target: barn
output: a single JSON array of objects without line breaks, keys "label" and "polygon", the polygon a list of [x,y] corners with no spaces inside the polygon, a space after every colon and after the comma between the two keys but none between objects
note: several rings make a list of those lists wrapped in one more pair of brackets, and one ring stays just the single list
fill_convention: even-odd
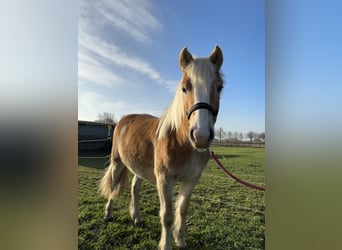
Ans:
[{"label": "barn", "polygon": [[78,120],[78,151],[91,151],[108,150],[109,152],[112,143],[111,139],[114,131],[115,125],[114,123],[97,122],[89,121],[84,121]]}]

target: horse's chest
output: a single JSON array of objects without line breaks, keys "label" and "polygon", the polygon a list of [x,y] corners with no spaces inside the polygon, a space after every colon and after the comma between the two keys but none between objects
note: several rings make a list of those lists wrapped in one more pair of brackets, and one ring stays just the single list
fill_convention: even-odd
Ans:
[{"label": "horse's chest", "polygon": [[177,164],[179,165],[174,167],[175,171],[174,176],[177,181],[187,181],[199,178],[200,176],[207,164],[208,160],[201,158],[196,157],[192,157],[188,159],[188,160]]}]

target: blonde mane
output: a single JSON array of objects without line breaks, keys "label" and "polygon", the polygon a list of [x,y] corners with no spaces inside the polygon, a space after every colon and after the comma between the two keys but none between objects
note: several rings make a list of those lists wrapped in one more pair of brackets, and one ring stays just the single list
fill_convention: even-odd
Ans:
[{"label": "blonde mane", "polygon": [[182,123],[182,120],[184,116],[184,105],[181,88],[181,84],[178,84],[177,91],[176,89],[176,94],[170,106],[165,110],[160,119],[156,133],[158,137],[158,139],[161,139],[169,134],[173,131],[178,131]]}]

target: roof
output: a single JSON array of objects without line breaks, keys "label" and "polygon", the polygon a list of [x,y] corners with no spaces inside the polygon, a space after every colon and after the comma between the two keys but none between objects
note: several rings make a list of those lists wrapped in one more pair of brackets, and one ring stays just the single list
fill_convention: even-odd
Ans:
[{"label": "roof", "polygon": [[103,126],[114,125],[115,127],[115,123],[100,122],[92,121],[86,121],[78,120],[78,124],[81,125],[79,124],[86,125],[92,125],[96,126],[97,125]]}]

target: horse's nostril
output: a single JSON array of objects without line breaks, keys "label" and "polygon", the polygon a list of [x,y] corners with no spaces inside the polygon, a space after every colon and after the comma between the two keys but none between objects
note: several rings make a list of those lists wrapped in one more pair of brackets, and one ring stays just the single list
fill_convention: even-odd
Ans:
[{"label": "horse's nostril", "polygon": [[190,132],[190,139],[193,141],[195,141],[194,133],[194,129],[191,129]]},{"label": "horse's nostril", "polygon": [[208,142],[212,141],[214,138],[214,133],[213,129],[210,129],[210,134],[208,140]]},{"label": "horse's nostril", "polygon": [[200,145],[201,144],[205,145],[211,142],[214,138],[214,133],[213,129],[210,129],[205,131],[201,133],[200,132],[198,129],[194,128],[192,128],[189,133],[190,139],[193,142]]}]

